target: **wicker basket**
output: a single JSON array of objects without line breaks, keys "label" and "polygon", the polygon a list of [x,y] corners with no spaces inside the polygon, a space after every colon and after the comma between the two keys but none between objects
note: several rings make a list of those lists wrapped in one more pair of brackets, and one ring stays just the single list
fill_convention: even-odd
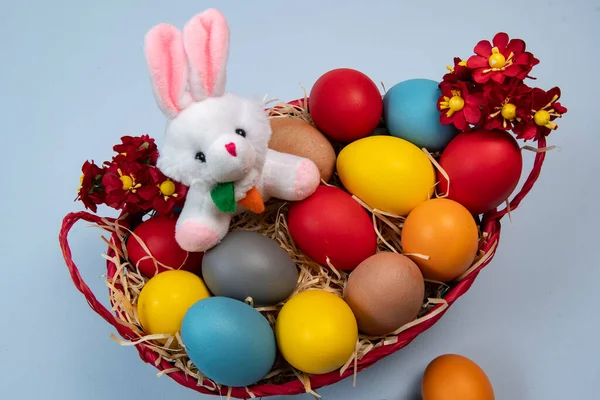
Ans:
[{"label": "wicker basket", "polygon": [[[521,189],[504,209],[491,211],[481,217],[480,225],[481,237],[479,255],[475,262],[468,272],[444,292],[439,301],[431,303],[427,311],[415,321],[400,329],[396,335],[389,336],[362,357],[355,357],[352,367],[322,375],[308,376],[300,375],[282,382],[274,381],[262,381],[247,388],[237,388],[221,387],[209,381],[200,381],[175,368],[173,364],[162,357],[144,341],[139,341],[139,334],[131,328],[122,312],[109,310],[101,304],[83,280],[73,260],[68,241],[68,233],[75,223],[81,220],[91,223],[111,233],[107,255],[106,274],[108,282],[117,274],[117,266],[111,259],[122,255],[118,254],[118,244],[123,240],[114,230],[115,224],[133,229],[141,220],[141,216],[129,216],[122,214],[118,219],[104,218],[85,212],[70,213],[64,218],[59,237],[59,241],[66,263],[75,286],[85,297],[92,309],[114,327],[123,340],[136,347],[142,360],[153,365],[160,371],[184,386],[202,393],[240,398],[257,398],[278,395],[291,395],[305,393],[335,383],[372,365],[379,360],[401,349],[437,322],[454,302],[469,290],[482,268],[489,264],[495,253],[500,239],[501,219],[509,212],[516,209],[532,188],[539,176],[545,158],[546,142],[544,137],[537,142],[537,148],[528,148],[536,151],[533,167]],[[110,290],[123,292],[123,286],[117,283]],[[110,297],[113,307],[115,297]]]}]

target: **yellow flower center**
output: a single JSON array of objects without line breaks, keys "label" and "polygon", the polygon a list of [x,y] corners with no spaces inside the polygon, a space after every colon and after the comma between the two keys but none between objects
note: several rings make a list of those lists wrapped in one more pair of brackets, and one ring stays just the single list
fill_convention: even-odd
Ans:
[{"label": "yellow flower center", "polygon": [[170,180],[166,180],[160,184],[159,189],[161,193],[162,194],[166,196],[172,196],[175,192],[176,188],[174,183]]},{"label": "yellow flower center", "polygon": [[534,120],[537,125],[542,126],[546,126],[550,121],[551,116],[549,112],[545,110],[538,110],[534,115]]},{"label": "yellow flower center", "polygon": [[501,114],[504,119],[509,120],[513,120],[516,116],[516,107],[514,104],[508,103],[502,107]]},{"label": "yellow flower center", "polygon": [[139,183],[135,183],[135,178],[132,174],[128,175],[123,174],[121,169],[120,168],[116,170],[118,171],[119,177],[122,183],[122,190],[127,191],[131,191],[132,193],[136,193],[137,189],[139,189],[142,185]]},{"label": "yellow flower center", "polygon": [[84,179],[84,175],[83,173],[80,177],[80,184],[82,184]]},{"label": "yellow flower center", "polygon": [[497,47],[493,47],[495,48],[492,48],[492,55],[488,58],[488,63],[491,68],[502,68],[506,65],[506,60],[503,54],[500,53]]},{"label": "yellow flower center", "polygon": [[464,105],[464,99],[458,95],[455,95],[450,99],[448,104],[450,109],[455,112],[457,112],[463,109]]},{"label": "yellow flower center", "polygon": [[441,110],[448,110],[445,115],[450,118],[454,113],[459,111],[463,109],[464,105],[464,100],[462,97],[461,91],[457,89],[451,89],[451,93],[452,97],[447,96],[443,96],[443,100],[439,104]]},{"label": "yellow flower center", "polygon": [[134,182],[132,177],[128,175],[124,175],[120,176],[120,179],[123,185],[122,184],[122,189],[125,190],[129,190],[134,186]]},{"label": "yellow flower center", "polygon": [[[463,60],[458,63],[458,66],[461,66],[466,67],[467,65],[467,61],[465,60]],[[450,66],[446,66],[446,70],[447,68],[450,72],[454,72],[454,67]]]}]

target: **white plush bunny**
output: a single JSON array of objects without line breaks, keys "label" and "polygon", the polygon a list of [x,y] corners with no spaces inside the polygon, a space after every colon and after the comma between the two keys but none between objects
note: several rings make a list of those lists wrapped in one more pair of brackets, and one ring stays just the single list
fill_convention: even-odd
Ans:
[{"label": "white plush bunny", "polygon": [[262,202],[274,197],[290,201],[302,200],[312,194],[320,183],[320,176],[316,165],[310,160],[268,149],[271,132],[269,121],[261,103],[225,92],[226,69],[229,47],[229,29],[226,21],[220,11],[209,9],[191,19],[185,26],[182,33],[172,25],[160,24],[152,28],[145,37],[145,51],[154,94],[159,107],[168,119],[164,143],[159,150],[158,168],[167,176],[189,187],[184,207],[177,221],[176,240],[183,249],[195,252],[208,250],[217,244],[227,234],[232,216],[246,208],[261,213],[265,206]]}]

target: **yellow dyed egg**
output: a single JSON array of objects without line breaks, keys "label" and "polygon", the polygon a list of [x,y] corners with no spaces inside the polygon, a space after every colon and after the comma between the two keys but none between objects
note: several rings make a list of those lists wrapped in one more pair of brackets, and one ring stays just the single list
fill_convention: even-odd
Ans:
[{"label": "yellow dyed egg", "polygon": [[165,334],[174,335],[180,330],[182,321],[188,309],[199,300],[210,297],[210,293],[201,278],[190,272],[182,270],[168,270],[155,275],[145,284],[140,293],[137,306],[138,317],[146,334]]},{"label": "yellow dyed egg", "polygon": [[355,317],[350,307],[339,296],[323,290],[308,290],[294,296],[286,302],[278,315],[275,328],[277,344],[285,360],[296,369],[311,374],[324,374],[340,368],[344,365],[354,352],[358,337],[358,329]]},{"label": "yellow dyed egg", "polygon": [[373,208],[378,210],[397,215],[406,216],[412,209],[429,199],[433,194],[436,177],[434,168],[427,155],[415,145],[405,140],[391,136],[372,136],[350,143],[339,153],[337,160],[337,169],[340,179],[347,190]]}]

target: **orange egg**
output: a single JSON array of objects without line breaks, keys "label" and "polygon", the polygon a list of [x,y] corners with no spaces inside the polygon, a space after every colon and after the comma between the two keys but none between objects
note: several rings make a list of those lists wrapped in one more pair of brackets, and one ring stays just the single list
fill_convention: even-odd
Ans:
[{"label": "orange egg", "polygon": [[465,207],[455,201],[443,198],[437,198],[426,201],[413,209],[406,219],[401,234],[402,251],[418,265],[426,279],[444,282],[450,281],[458,277],[468,269],[474,260],[478,249],[478,229],[473,217]]},{"label": "orange egg", "polygon": [[463,356],[452,354],[448,354],[437,357],[429,364],[425,371],[422,382],[422,400],[495,400],[492,384],[483,370],[473,361]]}]

